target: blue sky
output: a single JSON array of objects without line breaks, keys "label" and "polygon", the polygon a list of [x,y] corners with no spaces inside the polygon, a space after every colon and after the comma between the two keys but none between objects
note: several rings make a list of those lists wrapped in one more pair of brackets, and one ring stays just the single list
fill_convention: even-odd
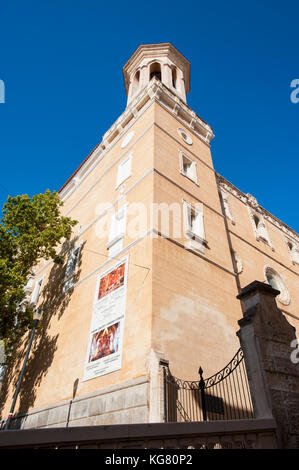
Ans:
[{"label": "blue sky", "polygon": [[127,106],[122,74],[122,67],[140,43],[170,42],[191,61],[191,90],[188,96],[188,105],[211,125],[216,136],[212,143],[212,152],[215,169],[241,190],[253,194],[262,206],[299,232],[298,207],[299,105],[290,101],[290,82],[299,77],[298,23],[299,5],[297,1],[234,1],[144,2],[104,2],[92,0],[46,0],[42,1],[28,0],[0,0],[0,79],[5,82],[6,102],[0,105],[0,206],[4,203],[8,192],[12,195],[27,193],[31,195],[50,189],[59,189]]}]

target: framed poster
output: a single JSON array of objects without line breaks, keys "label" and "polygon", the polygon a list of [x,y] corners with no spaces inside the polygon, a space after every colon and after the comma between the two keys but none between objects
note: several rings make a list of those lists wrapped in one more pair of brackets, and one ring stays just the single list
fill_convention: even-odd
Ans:
[{"label": "framed poster", "polygon": [[97,279],[95,297],[90,330],[88,347],[84,371],[84,381],[103,375],[110,373],[121,368],[122,354],[122,344],[125,318],[126,302],[127,281],[128,257],[126,257],[108,270],[101,274]]}]

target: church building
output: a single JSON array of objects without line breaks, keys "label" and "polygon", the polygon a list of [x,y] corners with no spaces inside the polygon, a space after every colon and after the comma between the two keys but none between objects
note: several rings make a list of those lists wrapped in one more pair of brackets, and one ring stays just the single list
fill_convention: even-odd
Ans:
[{"label": "church building", "polygon": [[[186,380],[199,380],[198,369],[202,367],[207,378],[224,367],[241,347],[236,333],[242,310],[238,295],[243,287],[256,280],[269,284],[280,292],[276,300],[287,321],[299,331],[299,237],[297,233],[262,207],[253,195],[245,194],[217,173],[213,165],[211,147],[214,135],[212,127],[187,105],[187,97],[190,90],[190,63],[171,43],[140,45],[123,67],[127,106],[99,143],[59,191],[63,206],[63,214],[77,220],[72,239],[60,248],[66,262],[61,266],[45,260],[40,262],[26,288],[29,301],[34,301],[42,313],[41,327],[35,336],[15,412],[20,428],[39,428],[163,422],[165,418],[163,387],[163,365],[167,364],[173,376]],[[16,380],[24,355],[20,355],[20,360],[1,387],[7,401],[1,410],[2,419],[6,420],[11,404]],[[21,354],[25,351],[25,343],[21,347]]]}]

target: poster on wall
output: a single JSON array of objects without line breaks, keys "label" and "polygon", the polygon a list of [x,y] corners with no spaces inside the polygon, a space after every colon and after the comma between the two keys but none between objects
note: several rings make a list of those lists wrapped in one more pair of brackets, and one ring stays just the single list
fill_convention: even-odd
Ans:
[{"label": "poster on wall", "polygon": [[128,257],[126,257],[108,270],[101,274],[97,280],[94,304],[92,316],[88,347],[83,380],[85,381],[120,369],[122,357],[122,342],[124,326],[126,305]]}]

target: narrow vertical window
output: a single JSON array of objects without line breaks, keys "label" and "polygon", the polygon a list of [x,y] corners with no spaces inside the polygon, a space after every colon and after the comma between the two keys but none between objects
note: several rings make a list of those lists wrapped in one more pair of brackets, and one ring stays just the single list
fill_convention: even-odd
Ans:
[{"label": "narrow vertical window", "polygon": [[65,273],[63,291],[65,292],[73,287],[75,275],[77,271],[77,268],[80,255],[81,247],[81,243],[80,245],[74,248],[70,251],[67,264]]},{"label": "narrow vertical window", "polygon": [[31,304],[37,304],[37,303],[39,299],[41,288],[43,282],[43,278],[42,278],[38,280],[37,280],[35,285],[31,299]]},{"label": "narrow vertical window", "polygon": [[187,240],[184,246],[188,249],[192,249],[196,251],[205,252],[205,247],[207,243],[205,239],[205,235],[203,213],[203,208],[202,204],[196,204],[196,208],[192,205],[185,201],[183,201],[184,221],[185,233]]},{"label": "narrow vertical window", "polygon": [[175,68],[172,68],[172,85],[175,89],[176,88],[177,78],[177,73]]},{"label": "narrow vertical window", "polygon": [[161,81],[161,65],[159,63],[155,62],[150,67],[150,80],[155,77],[156,78]]},{"label": "narrow vertical window", "polygon": [[249,213],[252,223],[256,239],[259,241],[262,241],[266,243],[274,250],[273,246],[270,240],[264,219],[261,213],[258,213],[248,207]]},{"label": "narrow vertical window", "polygon": [[139,69],[135,74],[133,79],[132,86],[132,96],[133,96],[138,93],[139,87],[140,73]]},{"label": "narrow vertical window", "polygon": [[119,164],[118,169],[117,176],[116,187],[117,189],[120,185],[122,183],[128,178],[131,176],[131,170],[132,154],[131,154],[127,157]]}]

